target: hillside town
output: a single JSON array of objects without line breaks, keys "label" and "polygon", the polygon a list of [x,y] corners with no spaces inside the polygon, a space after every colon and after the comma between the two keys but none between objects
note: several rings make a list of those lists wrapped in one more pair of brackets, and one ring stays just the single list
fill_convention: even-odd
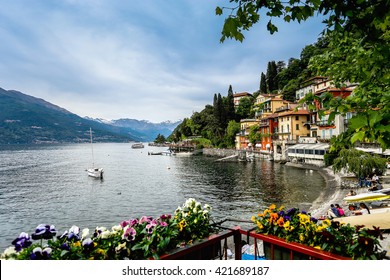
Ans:
[{"label": "hillside town", "polygon": [[[242,150],[256,154],[263,157],[278,161],[290,161],[298,163],[304,163],[321,167],[324,166],[324,154],[329,150],[331,138],[339,135],[347,130],[349,121],[354,116],[355,112],[349,112],[344,115],[340,114],[336,115],[332,121],[329,117],[330,111],[326,112],[322,117],[318,112],[324,107],[318,102],[314,101],[315,110],[309,109],[309,105],[300,101],[309,93],[315,96],[319,96],[326,92],[330,94],[335,98],[346,98],[352,94],[357,85],[349,83],[346,87],[340,88],[335,87],[332,81],[325,77],[317,76],[305,81],[300,89],[296,91],[296,102],[292,102],[284,100],[281,94],[260,94],[256,97],[255,106],[257,110],[253,119],[242,119],[240,122],[240,131],[236,137],[235,146],[236,150]],[[385,157],[390,156],[390,150],[383,151],[378,145],[366,143],[357,148],[366,152],[378,154]],[[258,126],[260,131],[261,141],[252,144],[249,138],[250,128],[254,126]],[[237,107],[241,98],[253,96],[249,92],[234,93],[234,103]]]}]

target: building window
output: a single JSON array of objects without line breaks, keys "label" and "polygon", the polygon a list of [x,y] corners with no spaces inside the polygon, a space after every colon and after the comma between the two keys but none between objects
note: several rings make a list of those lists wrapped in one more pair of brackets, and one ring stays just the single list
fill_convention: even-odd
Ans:
[{"label": "building window", "polygon": [[296,130],[299,130],[299,124],[296,124]]},{"label": "building window", "polygon": [[298,121],[299,120],[299,116],[295,116],[295,120]]},{"label": "building window", "polygon": [[287,132],[289,132],[290,131],[289,126],[289,124],[287,124]]}]

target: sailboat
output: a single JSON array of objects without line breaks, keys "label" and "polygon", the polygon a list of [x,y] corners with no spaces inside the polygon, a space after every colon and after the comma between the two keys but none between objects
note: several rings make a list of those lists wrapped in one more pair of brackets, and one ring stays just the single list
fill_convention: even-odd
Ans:
[{"label": "sailboat", "polygon": [[104,172],[102,168],[96,168],[94,165],[94,159],[93,146],[92,135],[92,131],[90,127],[90,140],[91,144],[92,158],[92,168],[87,169],[88,176],[96,178],[103,179],[103,172]]}]

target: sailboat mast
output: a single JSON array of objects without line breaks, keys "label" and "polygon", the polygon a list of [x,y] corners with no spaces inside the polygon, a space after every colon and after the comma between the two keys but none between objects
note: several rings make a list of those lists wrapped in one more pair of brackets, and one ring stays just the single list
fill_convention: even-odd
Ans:
[{"label": "sailboat mast", "polygon": [[92,166],[94,169],[94,154],[93,150],[92,135],[92,131],[90,127],[90,140],[91,144],[92,158]]}]

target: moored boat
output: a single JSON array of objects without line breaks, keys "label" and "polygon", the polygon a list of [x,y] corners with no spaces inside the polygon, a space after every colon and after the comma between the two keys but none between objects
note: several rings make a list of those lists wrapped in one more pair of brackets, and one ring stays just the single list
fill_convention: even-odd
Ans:
[{"label": "moored boat", "polygon": [[133,145],[131,147],[134,149],[140,148],[144,148],[144,144],[140,142],[138,143],[131,144]]},{"label": "moored boat", "polygon": [[90,139],[92,155],[92,168],[89,168],[86,170],[88,174],[88,176],[96,178],[103,179],[103,168],[95,168],[94,165],[94,159],[93,146],[92,135],[92,131],[90,127]]}]

